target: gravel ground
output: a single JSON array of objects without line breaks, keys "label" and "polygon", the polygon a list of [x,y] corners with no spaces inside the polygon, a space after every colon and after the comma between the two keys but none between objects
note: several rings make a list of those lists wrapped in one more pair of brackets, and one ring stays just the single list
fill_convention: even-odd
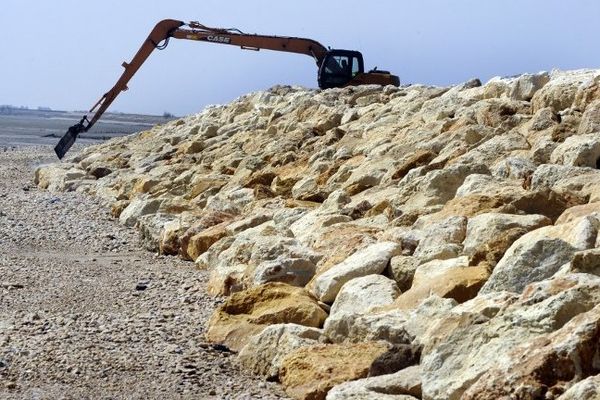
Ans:
[{"label": "gravel ground", "polygon": [[50,147],[0,149],[0,398],[5,399],[251,399],[275,399],[286,398],[279,386],[247,376],[236,367],[234,355],[221,348],[204,343],[204,325],[219,301],[205,294],[207,274],[176,258],[159,256],[142,250],[135,231],[121,226],[109,217],[107,209],[98,200],[73,193],[54,194],[39,190],[32,184],[34,167],[42,163],[56,161]]}]

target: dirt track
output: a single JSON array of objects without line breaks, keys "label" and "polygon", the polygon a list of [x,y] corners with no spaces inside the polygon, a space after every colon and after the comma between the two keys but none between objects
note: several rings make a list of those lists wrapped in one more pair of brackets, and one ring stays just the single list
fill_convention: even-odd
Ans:
[{"label": "dirt track", "polygon": [[175,258],[158,256],[140,249],[136,233],[117,224],[98,201],[75,193],[54,194],[38,190],[31,181],[36,164],[55,160],[50,148],[27,148],[0,152],[0,399],[100,399],[104,398],[143,399],[151,398],[238,399],[254,398],[275,399],[283,397],[280,387],[244,375],[235,365],[235,356],[203,341],[205,322],[219,301],[205,295],[206,274]]}]

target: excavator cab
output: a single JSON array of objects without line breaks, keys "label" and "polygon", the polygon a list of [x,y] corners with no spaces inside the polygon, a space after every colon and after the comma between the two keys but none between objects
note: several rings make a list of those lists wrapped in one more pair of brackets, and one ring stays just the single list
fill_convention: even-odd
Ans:
[{"label": "excavator cab", "polygon": [[345,86],[358,75],[364,73],[364,66],[362,54],[358,51],[342,50],[329,50],[321,63],[318,74],[318,84],[321,89],[325,89]]}]

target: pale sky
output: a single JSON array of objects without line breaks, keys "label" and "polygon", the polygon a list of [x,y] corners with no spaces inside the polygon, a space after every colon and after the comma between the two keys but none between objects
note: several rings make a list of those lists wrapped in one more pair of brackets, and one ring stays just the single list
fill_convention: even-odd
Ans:
[{"label": "pale sky", "polygon": [[[122,72],[121,63],[131,59],[156,22],[166,18],[200,22],[213,27],[236,27],[248,33],[309,37],[333,48],[358,50],[363,53],[367,70],[377,66],[399,75],[402,82],[444,85],[461,82],[474,77],[486,81],[492,77],[554,69],[600,68],[600,0],[372,0],[313,0],[291,1],[243,0],[216,1],[212,0],[98,0],[94,1],[56,0],[3,0],[0,15],[0,104],[47,106],[57,109],[82,110],[90,108],[101,95],[112,87]],[[269,51],[252,52],[225,45],[174,40],[165,51],[155,51],[129,84],[130,90],[121,94],[109,111],[161,114],[166,111],[179,115],[198,112],[207,104],[227,102],[243,94],[281,84],[316,87],[316,65],[310,57]]]}]

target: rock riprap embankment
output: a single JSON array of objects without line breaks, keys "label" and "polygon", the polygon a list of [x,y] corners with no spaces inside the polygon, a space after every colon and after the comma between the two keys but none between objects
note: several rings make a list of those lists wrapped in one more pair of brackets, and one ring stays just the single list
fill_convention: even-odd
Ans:
[{"label": "rock riprap embankment", "polygon": [[228,297],[207,326],[208,339],[240,351],[240,363],[250,370],[281,382],[291,396],[301,399],[500,399],[550,399],[597,396],[600,346],[600,238],[600,70],[577,70],[523,75],[511,78],[495,78],[484,84],[477,79],[452,87],[407,86],[402,88],[367,86],[319,91],[279,86],[137,134],[86,149],[66,162],[37,169],[36,184],[51,191],[81,191],[109,201],[113,215],[126,225],[137,226],[148,249],[190,260],[209,273],[208,293]]}]

